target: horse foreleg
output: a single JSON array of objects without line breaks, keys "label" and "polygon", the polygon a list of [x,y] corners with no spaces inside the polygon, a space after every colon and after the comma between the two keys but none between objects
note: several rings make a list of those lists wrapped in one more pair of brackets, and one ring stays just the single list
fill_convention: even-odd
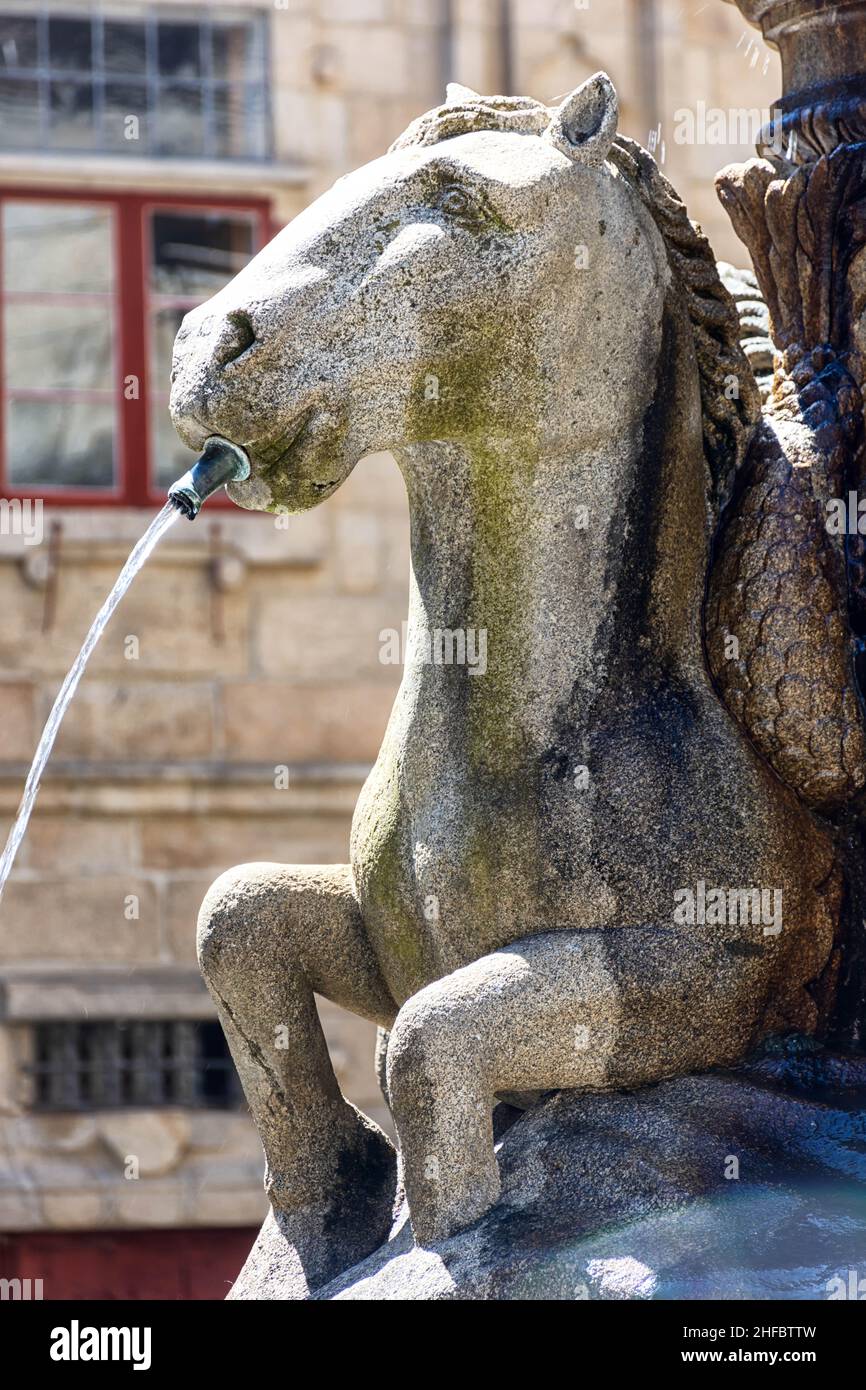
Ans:
[{"label": "horse foreleg", "polygon": [[[198,937],[199,962],[218,1011],[266,1155],[265,1185],[283,1238],[295,1247],[307,1286],[313,1288],[371,1251],[387,1234],[396,1184],[396,1166],[392,1147],[382,1131],[343,1098],[333,1070],[315,1005],[314,992],[384,1026],[396,1012],[366,937],[348,867],[290,866],[262,863],[242,865],[221,876],[210,889],[200,911]],[[278,1234],[271,1228],[271,1244],[278,1243]]]},{"label": "horse foreleg", "polygon": [[[387,1061],[389,1099],[400,1139],[406,1188],[413,1228],[419,1243],[440,1241],[480,1217],[499,1198],[500,1178],[493,1147],[492,1112],[497,1095],[510,1092],[631,1087],[711,1065],[735,1062],[742,1056],[759,1026],[765,997],[758,960],[729,955],[676,929],[639,927],[603,931],[559,932],[529,937],[482,958],[421,990],[404,1004],[391,1031]],[[715,982],[710,997],[705,986],[709,977]]]}]

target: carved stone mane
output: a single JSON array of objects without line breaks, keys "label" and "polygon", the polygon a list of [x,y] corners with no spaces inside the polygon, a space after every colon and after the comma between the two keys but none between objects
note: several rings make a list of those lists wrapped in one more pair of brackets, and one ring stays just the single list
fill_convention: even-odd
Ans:
[{"label": "carved stone mane", "polygon": [[618,134],[608,156],[643,200],[664,240],[669,263],[682,291],[694,335],[701,391],[704,445],[712,481],[712,500],[719,510],[730,497],[734,476],[744,460],[761,415],[760,393],[740,340],[740,323],[736,305],[721,279],[711,247],[699,225],[690,220],[684,204],[651,157],[638,143]]}]

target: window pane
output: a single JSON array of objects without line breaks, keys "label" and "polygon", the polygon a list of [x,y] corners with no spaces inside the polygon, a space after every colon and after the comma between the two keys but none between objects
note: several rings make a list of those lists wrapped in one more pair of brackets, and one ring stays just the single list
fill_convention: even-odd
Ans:
[{"label": "window pane", "polygon": [[66,69],[86,73],[90,71],[92,64],[91,20],[87,19],[65,18],[50,18],[48,22],[48,36],[50,65],[54,69]]},{"label": "window pane", "polygon": [[202,92],[198,87],[163,85],[159,91],[157,114],[157,152],[163,155],[196,156],[204,153],[204,131],[202,111]]},{"label": "window pane", "polygon": [[60,388],[110,389],[112,383],[111,318],[109,305],[85,303],[79,306],[41,302],[7,300],[3,311],[5,378],[7,389]]},{"label": "window pane", "polygon": [[39,88],[37,82],[0,76],[0,144],[6,148],[33,148],[39,145],[40,124],[39,117]]},{"label": "window pane", "polygon": [[[116,12],[101,23],[102,43],[97,49],[98,28],[90,17],[56,14],[47,19],[43,30],[32,15],[0,16],[0,148],[143,152],[169,157],[266,158],[270,150],[263,18],[223,17],[204,25],[185,18],[127,19]],[[135,128],[117,117],[138,117],[138,139],[129,134]],[[148,111],[150,119],[146,130],[142,119]],[[41,66],[42,83],[35,81]]]},{"label": "window pane", "polygon": [[144,84],[128,81],[112,81],[105,84],[103,111],[103,145],[109,149],[121,148],[127,153],[145,153],[147,148],[147,89]]},{"label": "window pane", "polygon": [[185,447],[178,437],[171,422],[167,396],[161,399],[152,397],[150,404],[150,419],[151,449],[154,462],[152,472],[155,489],[166,488],[177,478],[189,469],[196,460],[195,452]]},{"label": "window pane", "polygon": [[154,290],[166,294],[205,297],[215,292],[245,265],[253,251],[253,223],[249,215],[161,212],[154,213],[152,220],[152,237],[153,241],[151,283]]},{"label": "window pane", "polygon": [[53,146],[79,149],[93,147],[95,132],[92,88],[89,83],[65,80],[58,80],[50,82],[50,138]]},{"label": "window pane", "polygon": [[215,155],[225,158],[264,158],[267,152],[264,95],[260,86],[247,85],[215,88],[213,92]]},{"label": "window pane", "polygon": [[110,208],[69,203],[32,202],[9,200],[3,204],[3,276],[6,290],[60,292],[106,292],[113,286],[112,219]]},{"label": "window pane", "polygon": [[38,36],[37,23],[35,19],[19,16],[0,16],[0,68],[35,68],[38,64]]},{"label": "window pane", "polygon": [[114,410],[112,404],[88,402],[13,400],[8,403],[6,419],[7,470],[9,483],[17,488],[34,485],[109,487],[113,481]]},{"label": "window pane", "polygon": [[146,68],[146,31],[143,23],[129,23],[111,20],[104,23],[104,65],[107,71],[135,75],[144,75]]},{"label": "window pane", "polygon": [[212,62],[213,76],[218,79],[241,80],[258,76],[260,65],[260,30],[254,29],[249,23],[215,23],[212,33]]},{"label": "window pane", "polygon": [[185,79],[195,78],[201,75],[200,30],[198,24],[170,23],[158,23],[157,30],[158,68],[161,76]]}]

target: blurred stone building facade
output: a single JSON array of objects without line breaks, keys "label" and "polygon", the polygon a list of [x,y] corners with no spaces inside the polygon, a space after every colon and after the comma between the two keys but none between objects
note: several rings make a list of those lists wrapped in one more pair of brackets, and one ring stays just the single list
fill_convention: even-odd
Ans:
[{"label": "blurred stone building facade", "polygon": [[[263,1212],[260,1148],[242,1106],[193,957],[196,908],[218,872],[243,860],[345,861],[352,808],[385,726],[400,670],[380,660],[383,630],[399,629],[405,615],[408,565],[407,511],[394,461],[383,455],[365,461],[327,506],[284,524],[212,503],[194,527],[179,521],[141,574],[102,641],[64,725],[0,915],[0,1274],[44,1279],[44,1296],[221,1296]],[[220,286],[281,225],[347,170],[381,153],[416,114],[441,100],[446,80],[554,99],[603,66],[622,96],[621,128],[655,150],[722,258],[743,259],[712,192],[712,173],[747,148],[678,138],[683,109],[768,107],[778,90],[777,58],[746,37],[737,10],[716,0],[699,7],[676,0],[242,0],[213,4],[0,0],[0,498],[0,805],[5,836],[43,720],[96,610],[169,483],[191,460],[169,431],[166,406],[171,340],[185,310]],[[373,1028],[322,1005],[336,1067],[349,1096],[386,1122],[372,1072]]]}]

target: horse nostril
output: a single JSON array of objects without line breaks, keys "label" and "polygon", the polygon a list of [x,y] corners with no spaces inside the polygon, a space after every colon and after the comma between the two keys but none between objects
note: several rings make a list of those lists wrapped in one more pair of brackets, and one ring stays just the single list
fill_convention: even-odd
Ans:
[{"label": "horse nostril", "polygon": [[231,311],[227,316],[227,329],[218,350],[220,365],[225,366],[237,360],[256,342],[256,336],[250,317],[243,311]]}]

